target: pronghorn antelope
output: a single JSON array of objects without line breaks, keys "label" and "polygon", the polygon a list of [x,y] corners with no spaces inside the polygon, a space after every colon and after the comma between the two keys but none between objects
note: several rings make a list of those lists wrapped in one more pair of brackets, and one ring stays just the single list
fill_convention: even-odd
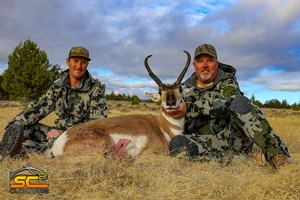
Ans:
[{"label": "pronghorn antelope", "polygon": [[184,51],[187,55],[187,61],[183,70],[180,74],[175,83],[171,84],[165,84],[153,73],[148,64],[148,58],[152,56],[152,55],[147,56],[144,61],[144,64],[150,76],[158,85],[159,94],[152,94],[146,93],[148,97],[155,101],[161,100],[161,107],[158,116],[152,115],[145,115],[137,114],[120,116],[94,120],[75,126],[67,130],[56,140],[51,148],[45,152],[47,157],[55,157],[61,155],[80,155],[109,152],[114,155],[119,155],[124,153],[132,158],[145,153],[154,153],[169,154],[169,143],[171,139],[178,135],[182,134],[185,120],[184,117],[177,119],[172,118],[170,114],[171,110],[179,108],[181,104],[183,92],[181,82],[190,64],[191,58],[190,54],[186,51]]}]

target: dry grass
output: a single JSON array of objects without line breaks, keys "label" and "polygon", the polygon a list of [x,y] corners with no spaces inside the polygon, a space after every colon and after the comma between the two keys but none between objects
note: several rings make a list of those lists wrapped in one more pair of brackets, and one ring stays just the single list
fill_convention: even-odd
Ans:
[{"label": "dry grass", "polygon": [[[105,158],[101,155],[96,156],[48,159],[36,154],[31,154],[25,159],[5,159],[1,161],[0,192],[2,199],[54,199],[58,198],[63,199],[300,199],[300,182],[299,178],[300,168],[300,122],[298,118],[300,113],[288,110],[282,110],[262,109],[274,129],[287,144],[291,153],[294,164],[285,167],[275,172],[270,166],[266,166],[259,163],[247,161],[243,158],[235,158],[230,165],[223,165],[217,161],[205,162],[191,162],[183,158],[173,158],[159,155],[139,158],[129,161],[123,158],[117,159]],[[49,176],[49,194],[9,194],[9,172],[14,171],[28,164],[44,170]],[[141,104],[137,106],[133,106],[126,102],[120,102],[108,101],[109,117],[123,114],[140,113],[150,113],[155,114],[159,111],[155,104]],[[22,106],[14,103],[15,107],[10,106],[0,107],[0,130],[3,130],[8,121],[21,111]],[[54,114],[42,121],[47,124],[53,124]]]}]

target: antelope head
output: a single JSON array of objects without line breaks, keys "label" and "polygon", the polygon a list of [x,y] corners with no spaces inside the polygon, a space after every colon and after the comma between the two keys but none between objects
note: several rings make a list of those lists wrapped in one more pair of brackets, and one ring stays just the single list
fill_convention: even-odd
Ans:
[{"label": "antelope head", "polygon": [[[157,83],[158,87],[158,94],[146,93],[146,94],[151,100],[156,101],[156,102],[160,100],[162,101],[161,105],[166,111],[174,109],[176,109],[182,100],[182,96],[185,95],[182,89],[181,81],[186,73],[190,64],[191,58],[190,54],[186,51],[184,49],[184,51],[187,55],[187,60],[186,64],[184,68],[177,79],[173,84],[166,84],[164,83],[153,73],[148,64],[148,60],[152,55],[147,56],[144,61],[144,64],[147,70],[150,77]],[[188,93],[188,90],[184,92]]]}]

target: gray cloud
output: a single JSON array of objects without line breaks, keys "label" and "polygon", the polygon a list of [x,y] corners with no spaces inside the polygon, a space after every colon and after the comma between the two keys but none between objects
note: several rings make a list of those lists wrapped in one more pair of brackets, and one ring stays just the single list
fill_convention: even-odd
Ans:
[{"label": "gray cloud", "polygon": [[[155,84],[148,76],[143,64],[145,57],[153,53],[149,63],[155,73],[164,81],[174,82],[186,63],[186,56],[181,50],[188,50],[192,55],[195,47],[203,43],[211,43],[218,49],[219,61],[232,65],[238,69],[238,78],[243,85],[256,84],[269,90],[300,91],[298,82],[291,84],[286,83],[287,77],[294,77],[299,72],[300,48],[300,13],[297,9],[300,5],[300,1],[296,0],[287,1],[283,0],[264,1],[230,0],[220,2],[216,0],[178,2],[174,0],[159,1],[118,1],[118,4],[113,1],[106,0],[72,1],[49,0],[39,1],[31,0],[25,1],[5,0],[1,2],[0,13],[0,74],[7,68],[7,57],[19,43],[29,38],[36,43],[41,50],[45,50],[51,63],[61,65],[66,68],[65,59],[71,46],[81,45],[89,49],[92,60],[89,67],[93,75],[107,85],[107,93],[113,91],[131,95],[136,94],[140,97],[145,98],[144,91],[153,92],[157,91]],[[269,76],[265,76],[268,72],[272,73],[280,71],[287,76],[277,76],[276,82]],[[96,68],[110,71],[110,75],[101,75],[96,72]],[[193,70],[192,64],[185,77],[189,77]],[[282,82],[286,86],[278,87],[278,82]]]},{"label": "gray cloud", "polygon": [[300,89],[300,79],[298,78],[292,79],[289,77],[300,77],[300,71],[296,72],[279,72],[271,74],[262,74],[256,78],[251,79],[251,82],[261,85],[262,85],[263,88],[274,91],[299,91]]}]

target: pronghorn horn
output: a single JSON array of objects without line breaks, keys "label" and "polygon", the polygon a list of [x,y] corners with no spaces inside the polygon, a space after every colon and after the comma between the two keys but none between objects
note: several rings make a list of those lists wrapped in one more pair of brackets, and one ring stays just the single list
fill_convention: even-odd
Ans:
[{"label": "pronghorn horn", "polygon": [[158,85],[159,86],[161,86],[163,84],[161,80],[153,73],[148,64],[148,58],[149,58],[153,55],[150,55],[146,57],[144,61],[144,64],[147,70],[149,75]]},{"label": "pronghorn horn", "polygon": [[188,59],[187,57],[187,61],[185,66],[183,70],[179,76],[176,82],[175,83],[175,84],[180,85],[182,80],[188,69],[190,64],[191,58],[190,53],[184,50],[183,50],[187,55]]}]

